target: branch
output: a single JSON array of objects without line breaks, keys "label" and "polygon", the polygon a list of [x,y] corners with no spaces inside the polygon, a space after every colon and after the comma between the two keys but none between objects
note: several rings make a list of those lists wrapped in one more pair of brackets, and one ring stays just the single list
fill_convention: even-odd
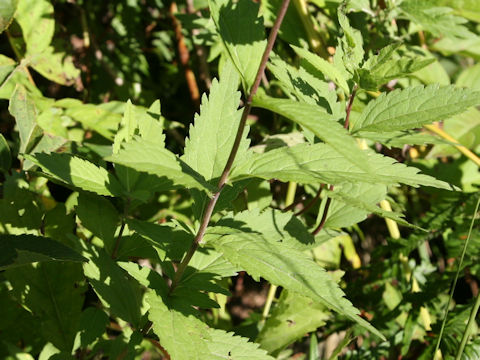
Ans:
[{"label": "branch", "polygon": [[234,161],[241,141],[248,116],[250,114],[253,97],[256,93],[260,84],[270,53],[272,50],[280,27],[288,7],[290,0],[283,0],[273,27],[268,38],[267,45],[263,54],[259,68],[257,72],[255,80],[245,104],[237,132],[236,137],[226,164],[219,181],[216,190],[205,209],[201,224],[192,244],[187,253],[179,265],[176,272],[170,288],[171,294],[180,281],[187,266],[202,240],[211,218],[217,201],[230,173]]}]

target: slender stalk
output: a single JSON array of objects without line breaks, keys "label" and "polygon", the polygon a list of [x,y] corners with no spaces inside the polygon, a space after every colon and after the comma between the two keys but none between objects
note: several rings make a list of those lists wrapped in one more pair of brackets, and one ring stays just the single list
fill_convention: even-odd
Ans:
[{"label": "slender stalk", "polygon": [[126,223],[126,219],[128,215],[130,203],[130,199],[127,199],[127,201],[124,208],[124,213],[122,219],[121,226],[115,244],[111,257],[114,259],[117,257],[119,247],[121,239],[122,239]]},{"label": "slender stalk", "polygon": [[192,244],[178,267],[170,288],[170,293],[174,290],[180,281],[187,266],[202,240],[211,218],[217,201],[230,173],[234,161],[241,141],[248,116],[251,110],[251,106],[253,98],[257,91],[271,51],[272,51],[279,29],[288,7],[290,0],[283,0],[276,19],[269,36],[266,48],[263,54],[259,68],[253,85],[247,98],[237,132],[236,137],[226,164],[217,186],[217,190],[213,195],[209,202],[206,206],[200,226]]},{"label": "slender stalk", "polygon": [[[455,277],[450,291],[450,295],[446,307],[440,331],[434,354],[436,354],[439,349],[443,335],[444,330],[447,318],[449,311],[449,304],[451,303],[457,282],[459,276],[466,251],[471,235],[475,218],[479,208],[480,202],[480,197],[476,204],[475,210],[472,219],[467,237],[463,247],[459,263],[457,269]],[[457,359],[459,359],[458,355],[463,351],[462,345],[457,354]],[[467,324],[467,328],[466,332],[471,332],[469,327]],[[469,337],[464,334],[462,340],[462,344],[465,337]],[[477,296],[477,300],[476,305],[479,300]],[[463,343],[463,348],[465,345]],[[465,341],[469,339],[465,339]],[[470,325],[470,319],[469,322]]]},{"label": "slender stalk", "polygon": [[355,84],[354,86],[351,94],[349,100],[346,110],[346,117],[344,125],[344,128],[348,130],[349,126],[349,120],[352,107],[353,103],[356,93],[358,86]]},{"label": "slender stalk", "polygon": [[294,214],[296,216],[298,216],[308,211],[318,200],[320,198],[321,192],[324,186],[324,184],[321,184],[315,196],[310,202],[305,205],[303,209]]},{"label": "slender stalk", "polygon": [[475,326],[475,319],[477,314],[480,307],[480,294],[478,294],[474,305],[471,311],[469,319],[465,330],[462,337],[461,343],[458,350],[456,357],[456,360],[460,360],[464,350],[466,344]]}]

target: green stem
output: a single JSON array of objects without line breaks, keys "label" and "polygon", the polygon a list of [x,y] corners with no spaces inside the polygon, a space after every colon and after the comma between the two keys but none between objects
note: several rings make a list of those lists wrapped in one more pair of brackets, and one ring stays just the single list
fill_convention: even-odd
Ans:
[{"label": "green stem", "polygon": [[267,64],[268,59],[273,48],[279,29],[289,5],[290,0],[283,0],[275,21],[268,38],[267,45],[263,54],[259,68],[257,72],[255,80],[249,95],[247,98],[240,122],[237,130],[236,137],[226,164],[218,183],[216,191],[206,206],[199,229],[192,244],[184,257],[178,267],[168,293],[172,293],[180,281],[191,259],[198,248],[204,236],[220,194],[227,181],[231,169],[239,148],[248,116],[251,110],[253,98],[258,89]]},{"label": "green stem", "polygon": [[480,294],[478,294],[474,305],[471,311],[469,319],[465,330],[463,334],[460,346],[457,353],[456,360],[460,360],[466,344],[468,341],[470,335],[473,331],[475,326],[475,319],[479,309],[480,305]]}]

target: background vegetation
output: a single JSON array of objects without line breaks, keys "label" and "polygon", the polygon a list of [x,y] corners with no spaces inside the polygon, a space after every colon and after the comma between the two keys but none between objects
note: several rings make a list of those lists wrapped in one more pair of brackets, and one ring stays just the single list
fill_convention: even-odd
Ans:
[{"label": "background vegetation", "polygon": [[[261,71],[261,58],[283,2],[279,0],[188,0],[184,1],[150,0],[2,0],[0,7],[0,358],[10,359],[414,359],[480,359],[480,339],[476,318],[479,305],[480,231],[474,221],[478,211],[480,124],[480,39],[480,2],[473,0],[292,0],[284,17],[265,72]],[[233,146],[242,114],[247,125]],[[238,146],[228,169],[229,153]]]}]

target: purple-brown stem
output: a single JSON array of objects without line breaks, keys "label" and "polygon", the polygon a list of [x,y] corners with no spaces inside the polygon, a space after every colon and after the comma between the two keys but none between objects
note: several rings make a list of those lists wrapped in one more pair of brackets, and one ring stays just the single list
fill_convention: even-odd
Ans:
[{"label": "purple-brown stem", "polygon": [[239,148],[248,116],[251,110],[253,97],[256,93],[260,84],[269,56],[274,44],[280,27],[288,7],[290,0],[283,0],[276,19],[269,36],[254,83],[247,98],[237,132],[235,140],[228,159],[218,183],[216,191],[206,206],[200,226],[192,244],[178,267],[170,288],[171,294],[180,281],[186,268],[202,240],[204,236],[214,210],[217,201],[230,173],[231,169]]}]

